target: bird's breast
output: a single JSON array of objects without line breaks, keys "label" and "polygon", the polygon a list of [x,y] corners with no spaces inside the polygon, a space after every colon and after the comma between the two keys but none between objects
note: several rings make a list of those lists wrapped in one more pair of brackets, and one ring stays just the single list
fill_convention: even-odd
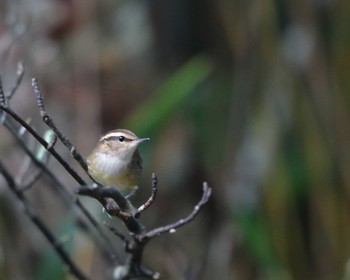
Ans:
[{"label": "bird's breast", "polygon": [[89,174],[97,181],[102,184],[106,186],[114,186],[121,190],[123,190],[135,187],[138,183],[138,176],[132,172],[128,167],[128,163],[124,160],[120,160],[118,157],[114,157],[106,154],[101,153],[97,155],[93,159],[89,159],[88,163],[89,169]]}]

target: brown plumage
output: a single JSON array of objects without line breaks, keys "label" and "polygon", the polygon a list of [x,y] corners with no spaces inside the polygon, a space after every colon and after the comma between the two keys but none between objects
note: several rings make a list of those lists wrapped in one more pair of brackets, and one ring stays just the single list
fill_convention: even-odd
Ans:
[{"label": "brown plumage", "polygon": [[142,169],[142,160],[137,147],[140,143],[150,139],[148,138],[139,138],[131,131],[124,129],[118,129],[112,131],[101,137],[96,147],[88,157],[87,159],[89,175],[102,185],[109,186],[116,186],[119,190],[124,191],[133,189],[138,186]]}]

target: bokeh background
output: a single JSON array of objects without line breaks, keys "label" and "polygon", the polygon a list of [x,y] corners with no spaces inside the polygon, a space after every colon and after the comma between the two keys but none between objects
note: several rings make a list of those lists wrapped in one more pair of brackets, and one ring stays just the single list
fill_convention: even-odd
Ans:
[{"label": "bokeh background", "polygon": [[[142,186],[133,200],[137,205],[149,196],[151,172],[157,172],[159,179],[159,195],[155,204],[141,218],[149,229],[172,222],[187,215],[200,198],[204,180],[214,189],[211,200],[195,221],[171,235],[160,236],[149,244],[145,252],[145,265],[160,272],[165,279],[350,279],[350,100],[350,2],[343,0],[284,1],[280,0],[248,1],[220,0],[0,0],[0,72],[5,90],[9,90],[15,81],[17,62],[23,61],[26,71],[25,78],[10,105],[24,118],[29,118],[41,134],[46,129],[40,120],[30,82],[32,77],[38,78],[49,112],[63,131],[86,157],[102,133],[120,127],[128,128],[141,137],[150,137],[151,141],[141,147],[145,167]],[[19,205],[0,175],[0,275],[6,279],[71,279],[49,244],[23,214]],[[81,213],[57,194],[44,179],[28,191],[34,205],[59,239],[64,241],[72,257],[92,279],[111,279],[112,267],[101,255],[98,242],[77,223]],[[1,158],[14,174],[18,174],[24,155],[6,130],[1,128],[0,148]],[[49,166],[72,191],[78,186],[53,159]],[[83,203],[101,220],[112,222],[100,212],[100,206],[94,200],[82,198]],[[65,148],[58,146],[63,156],[72,162]],[[116,227],[123,228],[119,221],[113,221]],[[114,238],[115,246],[121,246],[120,241]]]}]

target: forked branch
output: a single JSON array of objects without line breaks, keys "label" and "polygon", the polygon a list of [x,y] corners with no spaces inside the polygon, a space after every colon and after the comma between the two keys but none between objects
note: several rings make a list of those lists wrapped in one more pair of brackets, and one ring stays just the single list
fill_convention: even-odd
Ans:
[{"label": "forked branch", "polygon": [[[54,135],[51,141],[46,141],[33,127],[10,108],[9,101],[15,93],[23,77],[24,69],[19,66],[15,84],[8,94],[3,93],[0,79],[0,111],[1,121],[17,140],[20,146],[28,155],[33,163],[40,170],[27,183],[22,190],[2,163],[0,161],[0,173],[2,173],[10,188],[24,205],[28,215],[36,226],[43,232],[61,258],[68,266],[73,275],[80,279],[87,279],[66,253],[58,244],[50,230],[44,225],[31,206],[23,191],[33,185],[41,175],[45,174],[57,181],[45,164],[37,159],[22,140],[8,120],[8,116],[16,122],[42,146],[46,149],[48,154],[58,161],[72,178],[79,184],[77,194],[91,197],[99,201],[110,215],[119,219],[124,223],[128,230],[130,235],[126,237],[110,225],[105,225],[123,242],[127,258],[122,265],[118,264],[114,272],[114,280],[121,280],[137,278],[159,279],[160,274],[143,267],[142,263],[144,250],[149,241],[160,234],[169,233],[175,233],[177,229],[191,222],[199,213],[211,196],[211,188],[204,182],[202,197],[188,216],[174,223],[149,230],[139,219],[140,215],[152,206],[157,196],[158,183],[156,174],[152,174],[151,193],[150,197],[140,207],[134,207],[128,198],[122,195],[116,188],[99,184],[92,179],[92,184],[88,184],[79,174],[55,149],[56,140],[59,139],[67,148],[69,152],[80,165],[84,172],[88,173],[87,163],[78,150],[56,125],[53,119],[46,111],[42,94],[37,79],[31,79],[39,111],[44,123],[51,129]],[[100,234],[105,246],[108,247],[109,241],[98,224],[91,216],[78,199],[61,185],[60,190],[70,197],[73,195],[75,204],[86,216]],[[115,260],[116,254],[110,248],[110,258]]]}]

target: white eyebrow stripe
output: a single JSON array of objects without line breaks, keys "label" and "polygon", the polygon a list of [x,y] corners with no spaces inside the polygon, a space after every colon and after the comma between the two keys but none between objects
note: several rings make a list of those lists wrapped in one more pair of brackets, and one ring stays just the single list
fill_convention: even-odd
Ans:
[{"label": "white eyebrow stripe", "polygon": [[128,139],[132,139],[129,137],[131,136],[127,134],[122,132],[113,132],[109,133],[100,138],[100,141],[102,141],[112,137],[118,137],[122,136]]}]

